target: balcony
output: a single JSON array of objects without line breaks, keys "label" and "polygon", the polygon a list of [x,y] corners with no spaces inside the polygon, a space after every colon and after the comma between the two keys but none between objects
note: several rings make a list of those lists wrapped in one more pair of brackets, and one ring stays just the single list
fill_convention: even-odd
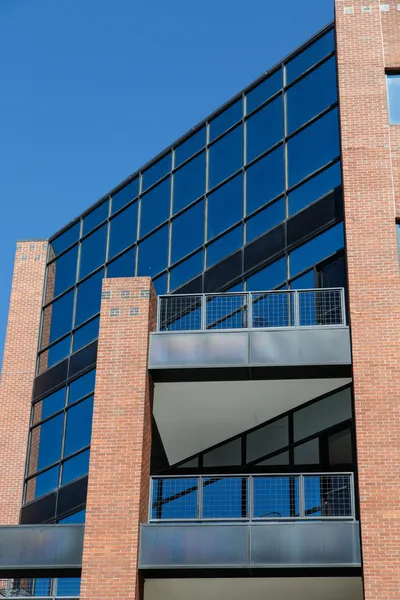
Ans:
[{"label": "balcony", "polygon": [[142,525],[139,562],[141,570],[148,571],[168,569],[256,569],[312,567],[360,567],[359,527],[355,519],[354,486],[353,473],[311,473],[304,474],[183,476],[179,477],[154,477],[151,481],[149,516],[149,524]]}]

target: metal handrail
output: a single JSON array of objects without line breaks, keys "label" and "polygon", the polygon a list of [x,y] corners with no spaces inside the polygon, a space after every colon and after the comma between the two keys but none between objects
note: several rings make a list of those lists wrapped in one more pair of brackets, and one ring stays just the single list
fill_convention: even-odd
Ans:
[{"label": "metal handrail", "polygon": [[[187,475],[154,476],[150,478],[149,509],[149,522],[172,522],[233,521],[237,522],[250,521],[270,521],[355,520],[354,474],[350,472],[329,472],[319,473],[311,472],[307,473],[235,474]],[[233,480],[241,480],[246,483],[242,487],[241,508],[246,507],[246,516],[214,517],[204,517],[204,489],[224,479]],[[267,479],[286,479],[289,486],[289,495],[282,496],[282,502],[291,504],[291,515],[283,516],[282,508],[277,500],[276,506],[268,506],[268,510],[259,515],[255,515],[255,506],[262,501],[261,495],[255,491],[254,482]],[[196,497],[196,516],[184,517],[177,516],[162,517],[162,507],[194,493]],[[163,481],[174,481],[185,480],[189,482],[187,487],[165,497],[155,498],[156,487],[161,481],[161,492]],[[319,502],[309,507],[309,502],[315,500],[318,493],[313,490],[313,495],[306,492],[307,477],[319,481],[320,493]],[[343,505],[333,497],[339,493],[348,494]],[[326,484],[335,480],[341,484],[338,488],[325,489]],[[336,510],[337,514],[319,514],[327,509]],[[153,510],[160,511],[161,516],[154,516]],[[229,491],[225,490],[225,495],[229,495]]]}]

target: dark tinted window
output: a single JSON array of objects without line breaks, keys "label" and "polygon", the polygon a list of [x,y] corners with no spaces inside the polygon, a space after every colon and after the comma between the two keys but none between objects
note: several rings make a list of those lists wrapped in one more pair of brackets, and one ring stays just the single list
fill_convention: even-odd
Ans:
[{"label": "dark tinted window", "polygon": [[86,238],[81,244],[80,269],[80,274],[79,278],[81,279],[93,271],[105,262],[105,258],[107,234],[107,225],[104,225],[98,230]]},{"label": "dark tinted window", "polygon": [[169,218],[170,210],[170,178],[168,178],[141,198],[141,210],[140,233],[141,238],[155,228],[161,223]]},{"label": "dark tinted window", "polygon": [[71,227],[59,236],[53,240],[50,244],[50,258],[54,257],[70,246],[79,239],[80,229],[80,222],[77,222]]},{"label": "dark tinted window", "polygon": [[99,317],[94,319],[79,329],[75,331],[74,335],[73,348],[73,352],[74,352],[97,338],[99,329]]},{"label": "dark tinted window", "polygon": [[124,277],[129,277],[134,276],[135,272],[135,266],[136,248],[132,248],[132,249],[122,255],[112,262],[107,266],[107,278]]},{"label": "dark tinted window", "polygon": [[170,275],[170,289],[173,290],[179,287],[203,271],[203,251],[200,251],[190,258],[182,263],[177,267],[171,270]]},{"label": "dark tinted window", "polygon": [[242,175],[239,175],[208,196],[208,239],[211,239],[238,221],[243,218],[243,180]]},{"label": "dark tinted window", "polygon": [[211,141],[228,129],[236,123],[241,120],[243,114],[242,103],[242,98],[226,109],[210,122],[209,128],[209,132],[210,140]]},{"label": "dark tinted window", "polygon": [[83,230],[82,235],[86,234],[106,219],[107,219],[109,210],[109,202],[108,200],[102,204],[86,215],[83,220]]},{"label": "dark tinted window", "polygon": [[69,389],[68,403],[71,404],[94,391],[95,384],[96,370],[94,369],[89,372],[75,380],[70,384]]},{"label": "dark tinted window", "polygon": [[239,126],[221,139],[209,149],[209,188],[213,187],[241,168],[243,161],[243,135],[242,126]]},{"label": "dark tinted window", "polygon": [[72,290],[57,300],[51,305],[44,310],[43,320],[44,322],[44,326],[46,326],[51,319],[50,337],[47,337],[45,327],[42,335],[42,346],[49,344],[68,332],[71,328],[72,322],[73,307],[74,299],[74,291]]},{"label": "dark tinted window", "polygon": [[264,291],[273,289],[286,281],[286,258],[281,258],[263,269],[247,279],[247,291]]},{"label": "dark tinted window", "polygon": [[112,215],[121,208],[127,204],[137,196],[139,191],[139,178],[136,178],[131,182],[123,188],[112,197]]},{"label": "dark tinted window", "polygon": [[206,131],[204,127],[203,127],[175,149],[175,167],[179,166],[182,163],[189,158],[199,150],[205,145],[206,137]]},{"label": "dark tinted window", "polygon": [[138,276],[148,276],[153,277],[162,270],[167,267],[168,253],[168,226],[165,226],[138,245],[138,253],[139,251],[138,272]]},{"label": "dark tinted window", "polygon": [[282,85],[282,71],[280,69],[274,73],[250,91],[247,95],[247,113],[249,113],[260,106],[262,104],[281,89]]},{"label": "dark tinted window", "polygon": [[333,51],[335,47],[334,31],[332,29],[324,36],[289,62],[286,66],[286,83],[289,83],[298,77],[304,72]]},{"label": "dark tinted window", "polygon": [[289,177],[289,186],[294,185],[319,168],[328,163],[339,155],[340,150],[339,145],[338,118],[337,108],[324,116],[289,140],[288,145]]},{"label": "dark tinted window", "polygon": [[252,116],[247,121],[247,162],[251,161],[283,138],[283,108],[282,97],[280,96],[274,100]]},{"label": "dark tinted window", "polygon": [[92,424],[93,402],[93,396],[69,409],[67,413],[66,435],[65,440],[64,456],[67,456],[90,444]]},{"label": "dark tinted window", "polygon": [[322,234],[295,250],[290,255],[290,275],[293,276],[329,256],[344,247],[343,224],[339,224],[326,232]]},{"label": "dark tinted window", "polygon": [[204,200],[200,202],[175,219],[172,224],[172,243],[171,262],[174,263],[180,259],[202,245],[204,241]]},{"label": "dark tinted window", "polygon": [[337,186],[341,185],[341,167],[340,162],[338,162],[304,184],[297,188],[289,194],[289,215],[293,214],[335,189]]},{"label": "dark tinted window", "polygon": [[171,153],[169,153],[146,171],[142,174],[142,191],[144,191],[159,180],[168,173],[171,169]]},{"label": "dark tinted window", "polygon": [[334,56],[331,59],[302,79],[287,91],[287,113],[288,133],[290,134],[302,125],[337,101],[336,68],[336,61]]},{"label": "dark tinted window", "polygon": [[284,156],[283,147],[281,146],[249,168],[246,174],[247,200],[247,214],[249,214],[283,192],[285,186],[284,167]]},{"label": "dark tinted window", "polygon": [[69,355],[70,351],[71,336],[69,336],[64,339],[53,346],[47,351],[41,355],[40,364],[40,372],[50,367],[65,358]]},{"label": "dark tinted window", "polygon": [[274,227],[285,219],[285,205],[283,198],[275,202],[247,221],[246,228],[246,241],[247,243],[251,241],[268,230]]},{"label": "dark tinted window", "polygon": [[108,257],[109,259],[113,257],[121,251],[136,241],[137,233],[137,222],[138,204],[136,201],[135,203],[112,219],[110,223],[110,228],[109,251]]},{"label": "dark tinted window", "polygon": [[69,516],[59,520],[58,522],[64,524],[84,524],[85,522],[86,510],[81,510]]},{"label": "dark tinted window", "polygon": [[35,460],[30,459],[30,464],[31,468],[30,472],[34,472],[42,469],[59,460],[61,456],[61,448],[64,414],[60,414],[32,430],[32,448],[39,448],[37,464]]},{"label": "dark tinted window", "polygon": [[63,466],[61,486],[77,478],[87,474],[89,470],[89,464],[90,452],[91,451],[87,450],[66,461]]},{"label": "dark tinted window", "polygon": [[211,266],[241,247],[243,242],[243,227],[239,226],[210,245],[207,249],[207,267]]},{"label": "dark tinted window", "polygon": [[27,482],[26,491],[26,502],[30,501],[43,495],[57,488],[58,484],[59,471],[59,467],[57,466],[52,468],[38,476],[31,479]]},{"label": "dark tinted window", "polygon": [[102,268],[100,271],[78,286],[77,293],[76,313],[75,320],[75,327],[100,311],[101,295],[102,280],[104,276],[104,271]]},{"label": "dark tinted window", "polygon": [[77,266],[78,246],[76,246],[67,252],[48,267],[47,290],[47,294],[46,301],[50,301],[52,297],[57,296],[75,283],[76,277]]},{"label": "dark tinted window", "polygon": [[177,171],[174,174],[173,197],[173,213],[177,212],[205,193],[205,153],[202,153]]}]

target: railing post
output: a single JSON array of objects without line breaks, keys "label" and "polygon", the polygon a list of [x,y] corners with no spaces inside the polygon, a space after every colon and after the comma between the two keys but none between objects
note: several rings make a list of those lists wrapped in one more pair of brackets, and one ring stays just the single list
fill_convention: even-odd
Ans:
[{"label": "railing post", "polygon": [[160,331],[161,312],[161,296],[158,296],[157,299],[157,306],[156,325],[156,331]]},{"label": "railing post", "polygon": [[351,488],[350,492],[351,504],[351,515],[354,519],[356,518],[355,503],[355,492],[354,477],[354,473],[350,473],[350,484]]},{"label": "railing post", "polygon": [[200,519],[202,518],[203,510],[203,477],[199,475],[198,480],[198,486],[197,507],[197,518]]},{"label": "railing post", "polygon": [[342,325],[346,325],[346,308],[345,295],[345,291],[342,287],[340,291],[341,305]]},{"label": "railing post", "polygon": [[251,292],[247,292],[247,327],[252,329],[253,328],[253,301],[252,299],[253,297]]},{"label": "railing post", "polygon": [[253,476],[249,474],[248,487],[248,515],[249,521],[252,521],[254,517],[254,508],[253,504],[254,498],[254,485]]},{"label": "railing post", "polygon": [[300,314],[299,305],[300,307],[299,298],[299,291],[297,290],[292,290],[288,293],[293,294],[294,298],[293,303],[294,301],[294,311],[293,309],[294,315],[294,326],[299,328],[300,324]]},{"label": "railing post", "polygon": [[202,293],[201,298],[201,330],[204,331],[206,330],[206,306],[207,302],[206,295]]},{"label": "railing post", "polygon": [[152,508],[153,488],[153,479],[154,478],[150,477],[149,491],[148,510],[148,521],[150,522],[152,518]]},{"label": "railing post", "polygon": [[299,514],[300,518],[304,518],[305,516],[305,498],[304,493],[305,495],[304,484],[304,478],[303,474],[299,474]]}]

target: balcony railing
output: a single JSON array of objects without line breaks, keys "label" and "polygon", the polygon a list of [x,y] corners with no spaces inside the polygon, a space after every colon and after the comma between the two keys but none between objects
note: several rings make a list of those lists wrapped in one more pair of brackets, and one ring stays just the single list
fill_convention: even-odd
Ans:
[{"label": "balcony railing", "polygon": [[31,597],[37,600],[56,600],[60,599],[69,600],[79,600],[80,588],[80,578],[63,578],[55,579],[44,577],[40,578],[24,577],[17,577],[19,578],[0,579],[0,598],[25,599]]},{"label": "balcony railing", "polygon": [[204,521],[235,521],[332,520],[355,520],[354,483],[353,473],[310,473],[304,474],[231,475],[151,477],[149,515],[149,522]]},{"label": "balcony railing", "polygon": [[163,295],[158,297],[157,331],[165,332],[198,331],[212,331],[246,329],[303,327],[346,326],[345,297],[344,288],[319,288],[321,289],[287,290],[209,294]]}]

